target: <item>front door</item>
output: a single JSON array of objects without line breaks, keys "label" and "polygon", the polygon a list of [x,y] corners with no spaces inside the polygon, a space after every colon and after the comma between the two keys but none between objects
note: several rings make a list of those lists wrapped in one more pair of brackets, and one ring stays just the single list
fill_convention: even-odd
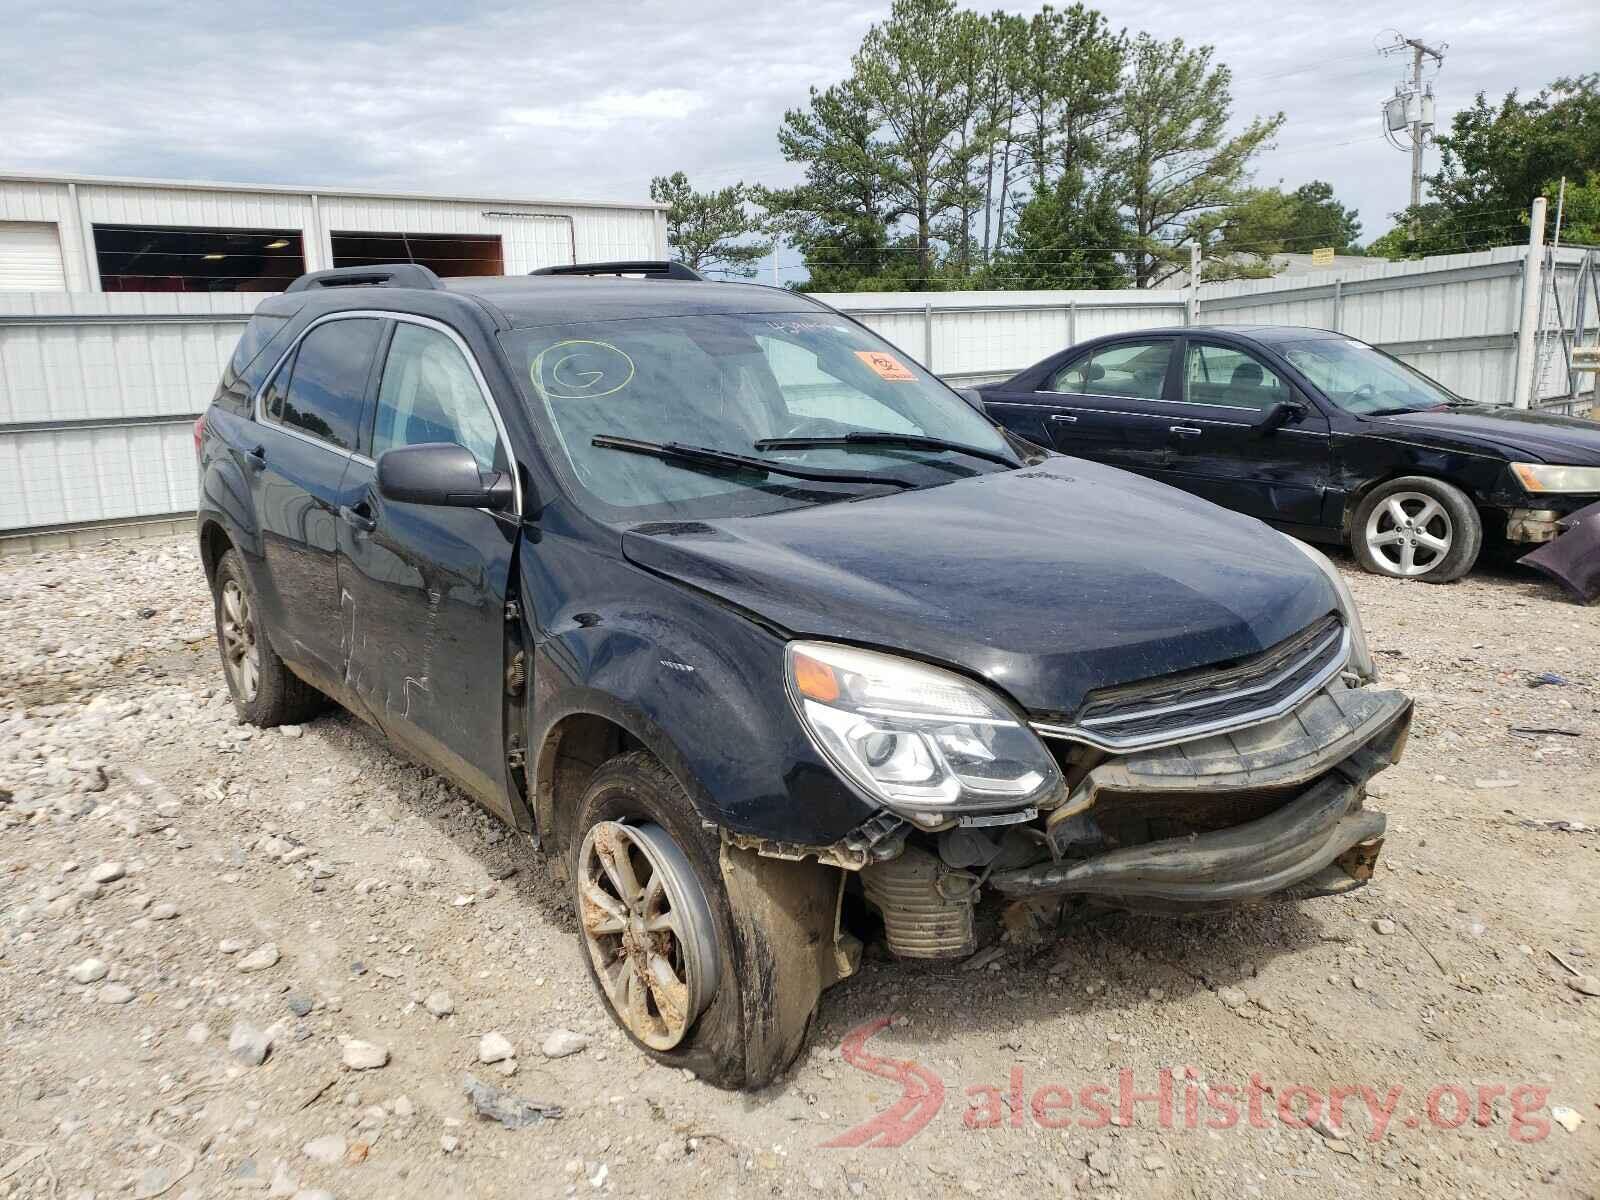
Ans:
[{"label": "front door", "polygon": [[[1277,523],[1307,526],[1319,525],[1332,460],[1327,419],[1263,361],[1243,348],[1190,336],[1184,353],[1181,402],[1171,405],[1169,483],[1234,510]],[[1276,429],[1263,430],[1259,423],[1279,402],[1300,403],[1305,411]]]},{"label": "front door", "polygon": [[402,318],[394,322],[381,370],[372,425],[365,439],[371,451],[353,458],[341,490],[339,582],[346,651],[345,673],[369,712],[393,739],[467,787],[478,799],[507,819],[504,727],[506,595],[521,518],[477,509],[426,506],[387,500],[378,493],[375,461],[391,448],[428,443],[456,443],[472,451],[484,472],[509,469],[509,451],[487,392],[463,342],[445,326]]},{"label": "front door", "polygon": [[364,399],[382,323],[369,317],[330,320],[313,326],[267,383],[259,402],[253,444],[243,451],[266,567],[255,582],[279,656],[303,669],[320,686],[337,694],[341,660],[337,563],[338,496],[352,451],[356,448]]}]

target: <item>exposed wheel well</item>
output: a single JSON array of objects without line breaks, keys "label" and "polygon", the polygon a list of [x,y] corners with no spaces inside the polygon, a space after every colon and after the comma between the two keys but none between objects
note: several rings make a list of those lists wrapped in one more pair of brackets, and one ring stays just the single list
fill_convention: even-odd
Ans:
[{"label": "exposed wheel well", "polygon": [[608,760],[634,749],[642,748],[642,744],[621,726],[603,716],[579,712],[561,719],[552,727],[540,747],[536,762],[535,818],[553,868],[564,873],[566,852],[571,842],[572,824],[579,804],[595,772]]},{"label": "exposed wheel well", "polygon": [[214,581],[216,568],[221,558],[228,550],[233,548],[233,544],[219,523],[213,521],[205,523],[200,535],[200,548],[203,567],[208,581]]}]

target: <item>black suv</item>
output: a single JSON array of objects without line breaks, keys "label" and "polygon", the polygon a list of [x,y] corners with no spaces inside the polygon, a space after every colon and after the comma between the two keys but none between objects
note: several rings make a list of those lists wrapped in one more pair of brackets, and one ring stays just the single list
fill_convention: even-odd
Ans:
[{"label": "black suv", "polygon": [[1408,698],[1379,688],[1350,594],[1324,557],[1262,524],[1133,474],[1040,450],[1012,435],[864,326],[799,293],[703,280],[675,263],[623,263],[559,269],[523,278],[442,280],[414,264],[313,273],[259,307],[196,434],[202,479],[198,529],[227,680],[241,717],[260,726],[302,720],[330,696],[446,775],[549,853],[550,868],[567,879],[595,983],[619,1025],[648,1052],[724,1085],[760,1086],[799,1051],[821,990],[855,970],[864,936],[879,936],[896,956],[940,959],[972,953],[984,894],[1054,913],[1066,902],[1182,910],[1346,891],[1370,877],[1385,819],[1362,805],[1366,779],[1399,756],[1411,718]]}]

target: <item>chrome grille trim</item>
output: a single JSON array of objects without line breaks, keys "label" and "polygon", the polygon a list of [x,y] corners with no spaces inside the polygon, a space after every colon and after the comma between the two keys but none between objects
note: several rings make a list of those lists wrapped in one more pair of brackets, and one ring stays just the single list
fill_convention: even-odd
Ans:
[{"label": "chrome grille trim", "polygon": [[[1351,646],[1350,631],[1341,622],[1281,666],[1275,664],[1270,677],[1210,696],[1082,720],[1066,725],[1030,721],[1031,728],[1040,735],[1080,742],[1111,751],[1145,750],[1244,728],[1280,717],[1329,684],[1348,664]],[[1164,716],[1175,718],[1158,729],[1118,735],[1112,727],[1134,721],[1143,722]],[[1259,695],[1262,701],[1245,709],[1207,717],[1206,710],[1236,705],[1241,699]],[[1279,688],[1320,660],[1313,673],[1285,692]],[[1196,679],[1195,686],[1204,687],[1204,679]]]}]

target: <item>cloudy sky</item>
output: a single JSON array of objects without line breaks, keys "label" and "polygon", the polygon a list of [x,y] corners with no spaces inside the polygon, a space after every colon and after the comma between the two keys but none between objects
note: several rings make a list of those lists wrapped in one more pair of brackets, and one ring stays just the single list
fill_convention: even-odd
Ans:
[{"label": "cloudy sky", "polygon": [[[139,4],[82,4],[64,0],[0,0],[0,168],[555,197],[645,199],[650,175],[683,168],[700,187],[742,179],[783,184],[796,176],[776,151],[775,132],[784,110],[804,103],[808,87],[839,80],[864,31],[887,12],[889,0],[680,0],[676,3],[549,0],[461,8],[447,3],[283,0],[270,6],[142,0]],[[1258,182],[1290,185],[1322,177],[1360,211],[1368,239],[1388,228],[1387,215],[1407,201],[1408,159],[1383,143],[1376,110],[1406,66],[1374,51],[1402,20],[1404,34],[1450,44],[1436,85],[1441,125],[1476,92],[1534,91],[1555,78],[1600,65],[1600,5],[1593,0],[1549,0],[1533,11],[1501,0],[1424,0],[1404,6],[1370,0],[1123,0],[1099,5],[1114,25],[1212,45],[1234,72],[1235,119],[1282,109],[1287,118],[1276,148],[1259,163]]]}]

